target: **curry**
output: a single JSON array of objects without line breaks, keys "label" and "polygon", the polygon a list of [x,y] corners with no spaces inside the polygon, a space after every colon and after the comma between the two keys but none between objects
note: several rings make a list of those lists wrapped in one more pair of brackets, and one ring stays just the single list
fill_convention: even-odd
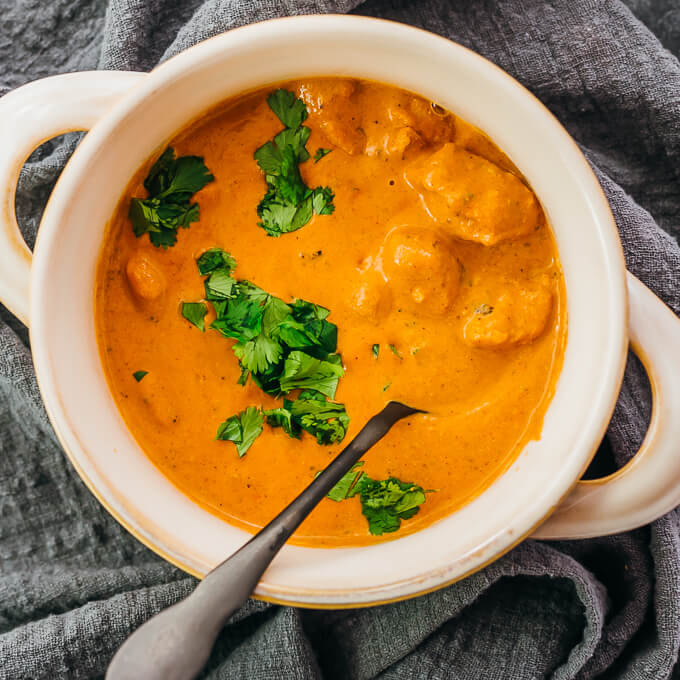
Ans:
[{"label": "curry", "polygon": [[[417,531],[463,506],[489,486],[539,433],[560,371],[567,330],[564,285],[555,242],[539,202],[511,161],[480,131],[435,104],[405,91],[373,82],[331,78],[290,82],[236,97],[185,129],[131,181],[109,226],[98,265],[95,311],[98,342],[110,389],[129,430],[158,469],[196,503],[229,522],[254,533],[290,502],[388,400],[398,400],[429,412],[401,422],[366,455],[363,465],[314,510],[293,537],[293,543],[326,547],[363,545]],[[386,501],[388,486],[402,500]]]}]

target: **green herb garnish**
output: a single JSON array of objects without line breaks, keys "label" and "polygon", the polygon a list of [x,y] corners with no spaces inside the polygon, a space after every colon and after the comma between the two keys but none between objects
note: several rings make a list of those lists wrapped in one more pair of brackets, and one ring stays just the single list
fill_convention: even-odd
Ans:
[{"label": "green herb garnish", "polygon": [[[330,444],[342,441],[350,424],[344,405],[326,400],[334,398],[339,379],[344,375],[341,358],[337,351],[337,327],[327,320],[330,310],[304,300],[296,300],[288,304],[248,281],[236,279],[232,274],[236,264],[231,255],[218,248],[213,248],[199,257],[196,265],[205,277],[206,300],[213,305],[216,318],[209,327],[236,341],[232,348],[241,368],[238,384],[245,385],[250,377],[266,394],[279,397],[297,389],[303,390],[296,400],[285,398],[282,407],[263,411],[269,425],[281,427],[292,437],[299,438],[303,430],[315,436],[319,444]],[[184,303],[182,314],[196,317],[199,323],[189,318],[201,328],[208,308],[204,303]]]},{"label": "green herb garnish", "polygon": [[196,303],[191,302],[189,303],[183,303],[181,310],[183,317],[189,321],[203,332],[205,331],[205,324],[204,319],[208,310],[205,304],[200,302]]},{"label": "green herb garnish", "polygon": [[226,270],[229,274],[236,268],[236,261],[231,255],[220,248],[211,248],[203,253],[197,260],[197,266],[200,274],[205,275],[217,270]]},{"label": "green herb garnish", "polygon": [[332,500],[338,502],[354,496],[359,492],[359,487],[358,482],[364,474],[359,468],[364,465],[364,461],[359,461],[340,479],[326,496]]},{"label": "green herb garnish", "polygon": [[139,237],[148,232],[151,243],[157,247],[167,248],[174,245],[177,239],[177,232],[180,227],[188,228],[192,222],[198,221],[200,212],[198,203],[191,203],[192,196],[215,178],[204,164],[202,156],[183,156],[175,159],[174,149],[168,147],[151,168],[144,182],[144,186],[148,193],[148,198],[132,198],[129,207],[129,217],[132,222],[134,234]]},{"label": "green herb garnish", "polygon": [[148,373],[148,371],[140,370],[138,371],[137,371],[132,374],[134,378],[137,382],[140,382]]},{"label": "green herb garnish", "polygon": [[392,352],[396,356],[400,359],[404,359],[403,358],[401,354],[398,350],[395,345],[391,344],[389,344],[389,348]]},{"label": "green herb garnish", "polygon": [[344,405],[327,401],[323,393],[313,390],[303,390],[296,400],[284,399],[283,407],[264,411],[268,424],[274,427],[282,427],[289,436],[299,438],[302,430],[315,436],[318,443],[327,445],[342,441],[349,425],[349,420]]},{"label": "green herb garnish", "polygon": [[380,345],[378,344],[373,344],[372,348],[372,352],[375,358],[378,358],[380,349]]},{"label": "green herb garnish", "polygon": [[328,497],[337,502],[359,495],[363,513],[368,521],[370,534],[379,535],[396,531],[400,528],[401,522],[414,516],[426,499],[426,491],[420,486],[391,477],[384,480],[374,480],[357,468],[363,466],[363,460],[352,467],[330,491]]},{"label": "green herb garnish", "polygon": [[331,153],[331,149],[322,148],[318,148],[314,155],[314,162],[316,163],[329,153]]},{"label": "green herb garnish", "polygon": [[339,378],[344,375],[344,370],[340,364],[340,355],[328,356],[331,360],[325,361],[311,356],[301,351],[296,350],[291,352],[285,360],[283,372],[280,378],[280,390],[285,393],[295,389],[313,389],[332,399],[335,395]]},{"label": "green herb garnish", "polygon": [[267,99],[268,104],[272,110],[282,122],[286,128],[292,129],[296,129],[305,121],[308,116],[308,111],[303,101],[297,98],[293,92],[281,89],[278,89],[269,95]]},{"label": "green herb garnish", "polygon": [[400,528],[401,522],[414,516],[426,499],[424,489],[416,484],[401,481],[393,477],[380,481],[372,479],[364,474],[359,481],[357,485],[362,507],[362,512],[368,521],[370,534],[379,535],[396,531]]},{"label": "green herb garnish", "polygon": [[222,423],[220,425],[217,432],[216,439],[234,442],[236,446],[239,457],[243,457],[254,441],[261,433],[263,429],[264,416],[261,410],[255,407],[248,407],[243,411],[236,415],[232,416]]},{"label": "green herb garnish", "polygon": [[385,384],[382,389],[383,392],[387,391],[391,386],[392,384],[392,382],[389,382]]},{"label": "green herb garnish", "polygon": [[306,146],[311,130],[302,125],[308,114],[305,104],[292,92],[280,89],[269,95],[267,102],[286,128],[255,151],[254,157],[265,176],[267,191],[256,209],[261,221],[257,223],[271,236],[276,236],[299,229],[310,221],[314,213],[321,215],[332,215],[334,194],[329,187],[318,187],[311,189],[305,184],[300,174],[299,165],[310,158]]}]

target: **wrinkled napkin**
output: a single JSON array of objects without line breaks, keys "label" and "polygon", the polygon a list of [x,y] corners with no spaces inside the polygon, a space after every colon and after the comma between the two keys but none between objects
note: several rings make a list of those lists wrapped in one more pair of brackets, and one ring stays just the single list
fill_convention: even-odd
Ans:
[{"label": "wrinkled napkin", "polygon": [[[628,267],[678,314],[680,307],[680,83],[680,6],[676,0],[628,0],[628,6],[614,0],[479,0],[371,0],[361,5],[355,0],[109,0],[0,0],[0,93],[33,79],[56,73],[94,68],[146,70],[198,41],[239,25],[286,14],[344,12],[383,17],[419,26],[459,42],[491,59],[532,90],[568,128],[594,167],[610,201],[624,245]],[[677,510],[651,525],[623,535],[584,541],[549,543],[528,540],[483,571],[438,592],[397,604],[352,611],[306,611],[249,601],[224,628],[205,674],[206,678],[452,679],[587,678],[672,678],[680,643],[680,546]],[[196,581],[156,556],[120,527],[87,491],[58,445],[39,398],[25,329],[2,309],[0,323],[0,680],[101,678],[114,651],[138,624],[191,591]],[[649,387],[639,362],[631,357],[617,409],[594,468],[597,473],[628,460],[642,441],[650,411]],[[46,196],[79,138],[70,135],[44,145],[26,164],[17,193],[17,208],[24,235],[32,245]]]}]

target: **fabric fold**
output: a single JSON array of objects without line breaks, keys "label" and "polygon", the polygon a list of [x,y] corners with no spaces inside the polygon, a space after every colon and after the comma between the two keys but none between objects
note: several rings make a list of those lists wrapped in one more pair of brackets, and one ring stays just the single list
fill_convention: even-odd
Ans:
[{"label": "fabric fold", "polygon": [[[242,24],[288,14],[349,12],[392,19],[430,30],[468,46],[508,71],[541,99],[582,146],[612,207],[629,269],[680,314],[680,101],[680,15],[671,0],[608,1],[501,0],[470,3],[464,0],[333,0],[183,0],[111,0],[106,6],[94,0],[56,0],[48,5],[0,0],[0,93],[33,79],[60,72],[93,68],[147,70],[201,40]],[[422,679],[616,678],[623,680],[671,678],[680,646],[680,536],[677,510],[647,527],[619,536],[580,541],[545,543],[528,540],[482,571],[444,589],[406,602],[353,611],[304,611],[251,601],[224,627],[204,678]],[[131,631],[156,612],[190,593],[196,581],[151,553],[113,520],[84,486],[59,447],[40,400],[25,329],[0,310],[0,680],[101,678],[113,653]],[[15,201],[23,233],[32,245],[47,196],[78,139],[74,135],[45,144],[25,165]],[[643,439],[652,406],[643,366],[631,357],[607,438],[618,466],[630,459]]]}]

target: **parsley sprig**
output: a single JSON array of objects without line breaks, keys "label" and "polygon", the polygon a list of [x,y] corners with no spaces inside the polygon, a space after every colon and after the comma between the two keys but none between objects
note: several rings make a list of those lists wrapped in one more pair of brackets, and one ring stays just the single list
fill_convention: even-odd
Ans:
[{"label": "parsley sprig", "polygon": [[328,187],[309,188],[302,179],[299,166],[311,157],[305,146],[312,130],[302,124],[309,115],[305,104],[290,91],[279,89],[269,95],[267,103],[286,128],[255,151],[254,157],[265,176],[267,191],[257,207],[257,213],[260,219],[258,223],[268,235],[277,237],[284,233],[295,231],[308,223],[314,214],[328,215],[334,212],[334,192]]},{"label": "parsley sprig", "polygon": [[[204,276],[205,300],[213,305],[215,318],[209,327],[236,341],[232,348],[241,368],[239,384],[245,385],[249,378],[266,393],[278,398],[298,389],[303,390],[296,399],[285,398],[281,407],[269,410],[255,409],[262,421],[265,417],[270,426],[283,428],[289,436],[299,438],[303,430],[315,436],[320,444],[337,443],[344,438],[349,422],[344,405],[332,402],[340,379],[344,374],[341,357],[337,352],[337,327],[327,320],[329,310],[313,303],[299,299],[288,304],[248,281],[232,276],[237,263],[231,255],[218,247],[203,253],[197,260],[198,272]],[[240,456],[245,453],[258,433],[251,440],[246,434],[257,428],[246,429],[242,413],[231,417],[219,426],[218,438],[235,442]],[[182,315],[203,330],[207,304],[200,302],[182,304]],[[249,411],[248,422],[255,423],[255,415]]]},{"label": "parsley sprig", "polygon": [[129,217],[132,223],[134,233],[138,238],[147,232],[152,245],[166,249],[176,244],[178,228],[188,228],[192,222],[198,221],[200,213],[199,204],[191,202],[193,195],[215,179],[203,162],[203,157],[193,156],[175,157],[174,149],[168,147],[153,165],[144,181],[144,186],[148,193],[148,198],[132,198],[129,207]]}]

